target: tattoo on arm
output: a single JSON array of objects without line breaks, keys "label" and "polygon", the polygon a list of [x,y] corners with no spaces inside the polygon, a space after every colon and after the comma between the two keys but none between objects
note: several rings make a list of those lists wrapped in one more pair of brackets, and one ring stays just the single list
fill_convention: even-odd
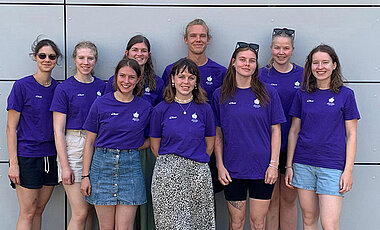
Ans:
[{"label": "tattoo on arm", "polygon": [[242,210],[245,208],[246,202],[247,201],[227,201],[230,205],[237,209],[241,211]]}]

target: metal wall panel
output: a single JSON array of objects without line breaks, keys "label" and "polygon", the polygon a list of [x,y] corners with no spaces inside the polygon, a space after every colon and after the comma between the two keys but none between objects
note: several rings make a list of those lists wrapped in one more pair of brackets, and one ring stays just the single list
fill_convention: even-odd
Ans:
[{"label": "metal wall panel", "polygon": [[7,148],[6,129],[7,113],[6,109],[7,103],[7,99],[12,87],[13,83],[14,82],[0,82],[0,115],[1,119],[0,126],[1,133],[0,140],[0,161],[8,161],[9,157],[8,156]]},{"label": "metal wall panel", "polygon": [[[112,6],[106,7],[92,6],[68,6],[67,41],[69,54],[77,42],[83,40],[91,40],[98,45],[100,54],[96,72],[100,77],[104,79],[111,75],[118,61],[122,56],[128,39],[137,33],[141,33],[150,39],[152,46],[152,54],[155,60],[155,70],[160,75],[166,65],[186,55],[186,49],[182,35],[185,25],[194,18],[202,18],[208,23],[213,37],[207,50],[209,57],[226,66],[237,41],[249,41],[261,44],[260,55],[260,66],[265,65],[270,56],[271,31],[273,27],[290,27],[296,29],[296,48],[292,60],[302,65],[309,51],[318,44],[323,43],[332,45],[340,56],[345,77],[350,81],[374,81],[379,80],[380,66],[376,52],[372,52],[378,45],[377,39],[380,32],[380,8],[280,8],[233,8],[161,7],[144,7]],[[358,57],[365,57],[366,62],[360,62],[360,68],[358,68]],[[68,66],[72,67],[73,63],[70,59]],[[95,27],[102,28],[101,32]]]},{"label": "metal wall panel", "polygon": [[350,4],[355,5],[376,4],[380,4],[380,0],[363,0],[359,1],[355,0],[290,0],[286,1],[280,0],[258,0],[254,1],[250,0],[220,0],[216,1],[210,0],[187,0],[174,2],[170,0],[144,1],[146,0],[131,0],[127,1],[123,0],[114,0],[110,1],[104,0],[67,0],[67,3],[74,4],[126,4],[149,5],[245,5],[243,6],[250,5],[248,6],[257,5],[319,5],[346,5]]},{"label": "metal wall panel", "polygon": [[64,0],[24,0],[26,1],[18,0],[0,0],[0,3],[15,3],[20,4],[29,3],[38,4],[42,3],[47,4],[45,3],[51,4],[55,4],[59,3],[63,4],[64,2]]},{"label": "metal wall panel", "polygon": [[362,84],[364,83],[357,84],[352,83],[347,85],[354,90],[358,106],[362,118],[358,122],[358,149],[356,157],[355,162],[380,162],[380,144],[379,146],[380,135],[379,130],[380,118],[378,115],[378,111],[380,107],[380,84]]},{"label": "metal wall panel", "polygon": [[[2,214],[0,216],[1,229],[16,229],[16,226],[19,213],[19,208],[16,193],[16,191],[11,188],[9,184],[8,173],[8,164],[0,163],[0,209]],[[64,191],[62,186],[56,186],[50,200],[46,207],[44,212],[43,217],[42,229],[47,229],[64,230],[65,225],[64,224],[65,217],[64,212]]]},{"label": "metal wall panel", "polygon": [[[32,58],[29,54],[31,51],[31,45],[38,35],[42,34],[53,40],[64,54],[63,6],[52,6],[12,5],[0,5],[0,29],[2,36],[0,36],[0,80],[15,80],[25,76],[36,72],[36,66]],[[53,70],[53,76],[57,79],[64,79],[64,60],[60,60],[60,65]]]}]

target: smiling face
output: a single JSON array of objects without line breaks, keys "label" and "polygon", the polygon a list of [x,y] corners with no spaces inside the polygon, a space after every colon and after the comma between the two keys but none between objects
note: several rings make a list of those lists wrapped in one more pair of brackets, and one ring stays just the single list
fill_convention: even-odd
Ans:
[{"label": "smiling face", "polygon": [[238,53],[237,53],[236,57],[237,58],[232,60],[233,65],[235,68],[237,77],[251,77],[255,71],[257,67],[257,57],[255,53],[251,50],[245,50]]},{"label": "smiling face", "polygon": [[74,59],[75,65],[76,63],[76,68],[79,73],[83,75],[90,75],[93,70],[96,63],[96,58],[94,53],[91,49],[87,48],[78,48],[76,52],[76,56]]},{"label": "smiling face", "polygon": [[174,86],[176,90],[176,92],[175,96],[182,100],[189,99],[191,96],[195,86],[197,78],[196,76],[188,72],[187,68],[183,71],[179,71],[179,73],[171,77],[172,83],[174,83]]},{"label": "smiling face", "polygon": [[146,44],[142,42],[141,43],[137,43],[133,45],[130,49],[125,51],[125,54],[128,58],[136,60],[140,66],[144,66],[150,56],[150,53]]},{"label": "smiling face", "polygon": [[[42,47],[38,50],[38,51],[36,55],[33,55],[33,57],[37,64],[38,71],[43,72],[51,72],[55,66],[57,61],[57,55],[56,53],[51,46],[47,45]],[[51,56],[52,57],[55,56],[55,60],[51,60]],[[39,57],[41,56],[45,56],[45,58],[43,59]]]},{"label": "smiling face", "polygon": [[272,42],[271,49],[271,51],[274,63],[278,65],[287,65],[289,62],[294,50],[292,43],[291,37],[275,36]]},{"label": "smiling face", "polygon": [[317,85],[324,85],[328,87],[329,87],[331,81],[331,77],[332,73],[336,67],[336,63],[332,61],[332,59],[328,53],[319,51],[315,53],[314,53],[312,57],[312,62],[311,67],[313,76],[317,79]]},{"label": "smiling face", "polygon": [[120,68],[117,74],[116,85],[117,91],[118,91],[125,95],[131,95],[133,94],[133,90],[136,86],[137,84],[140,80],[140,78],[133,69],[129,66],[125,66]]},{"label": "smiling face", "polygon": [[187,31],[187,35],[184,39],[184,40],[188,47],[188,52],[193,54],[200,55],[204,53],[208,44],[210,40],[210,38],[208,35],[207,30],[204,26],[200,25],[193,25],[188,27]]}]

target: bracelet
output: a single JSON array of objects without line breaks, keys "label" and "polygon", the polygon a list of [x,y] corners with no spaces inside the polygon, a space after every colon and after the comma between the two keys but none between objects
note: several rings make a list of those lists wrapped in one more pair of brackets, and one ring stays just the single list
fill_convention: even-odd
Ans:
[{"label": "bracelet", "polygon": [[83,179],[90,176],[90,174],[85,175],[83,176],[82,174],[81,179]]},{"label": "bracelet", "polygon": [[275,167],[273,168],[278,169],[278,167],[272,164],[269,164],[270,167]]},{"label": "bracelet", "polygon": [[292,168],[294,167],[292,166],[285,166],[285,169]]},{"label": "bracelet", "polygon": [[279,162],[274,160],[269,161],[272,163],[276,163],[279,164]]}]

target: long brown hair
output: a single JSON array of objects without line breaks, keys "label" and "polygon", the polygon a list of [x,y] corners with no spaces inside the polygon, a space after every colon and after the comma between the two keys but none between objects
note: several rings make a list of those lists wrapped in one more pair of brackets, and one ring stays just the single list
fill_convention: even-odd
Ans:
[{"label": "long brown hair", "polygon": [[[137,76],[140,78],[141,78],[141,70],[139,65],[136,60],[133,59],[123,58],[118,64],[116,68],[115,69],[113,84],[113,88],[116,90],[118,90],[117,82],[118,74],[119,70],[124,67],[126,66],[130,67],[135,71]],[[134,89],[133,90],[133,95],[141,96],[143,91],[143,85],[141,79],[136,85]]]},{"label": "long brown hair", "polygon": [[337,94],[340,90],[341,86],[343,86],[343,79],[344,79],[341,71],[341,67],[339,59],[335,51],[331,46],[323,44],[321,44],[313,49],[309,54],[307,57],[304,70],[304,74],[303,81],[301,85],[301,89],[306,91],[310,93],[315,92],[317,88],[317,80],[313,74],[312,71],[312,67],[313,55],[318,52],[323,52],[328,54],[331,58],[333,63],[336,63],[336,68],[332,71],[330,84],[329,88]]},{"label": "long brown hair", "polygon": [[[151,90],[155,91],[157,86],[156,83],[156,78],[151,55],[150,53],[151,47],[149,40],[144,36],[142,35],[136,35],[130,39],[127,45],[126,50],[128,53],[132,46],[138,43],[144,43],[147,47],[149,54],[147,61],[144,66],[144,71],[142,74],[141,78],[142,84],[148,86]],[[126,58],[126,55],[124,55],[124,58]]]},{"label": "long brown hair", "polygon": [[270,100],[265,88],[264,84],[258,79],[258,68],[259,70],[258,61],[258,55],[257,51],[248,47],[243,48],[239,47],[233,52],[227,72],[223,83],[221,89],[221,103],[230,98],[234,97],[237,87],[236,74],[236,70],[233,64],[234,60],[235,60],[238,53],[243,51],[250,50],[255,53],[256,57],[256,69],[252,75],[250,85],[251,85],[251,89],[255,94],[257,98],[262,106],[266,105]]},{"label": "long brown hair", "polygon": [[166,102],[169,103],[173,102],[175,98],[176,91],[175,87],[171,86],[173,85],[172,77],[179,74],[184,72],[186,70],[191,74],[195,76],[196,76],[196,87],[192,90],[193,100],[198,104],[202,104],[207,102],[208,101],[206,92],[202,88],[200,85],[200,76],[198,67],[192,60],[185,58],[183,58],[174,63],[174,64],[171,70],[169,81],[165,89],[163,96]]}]

